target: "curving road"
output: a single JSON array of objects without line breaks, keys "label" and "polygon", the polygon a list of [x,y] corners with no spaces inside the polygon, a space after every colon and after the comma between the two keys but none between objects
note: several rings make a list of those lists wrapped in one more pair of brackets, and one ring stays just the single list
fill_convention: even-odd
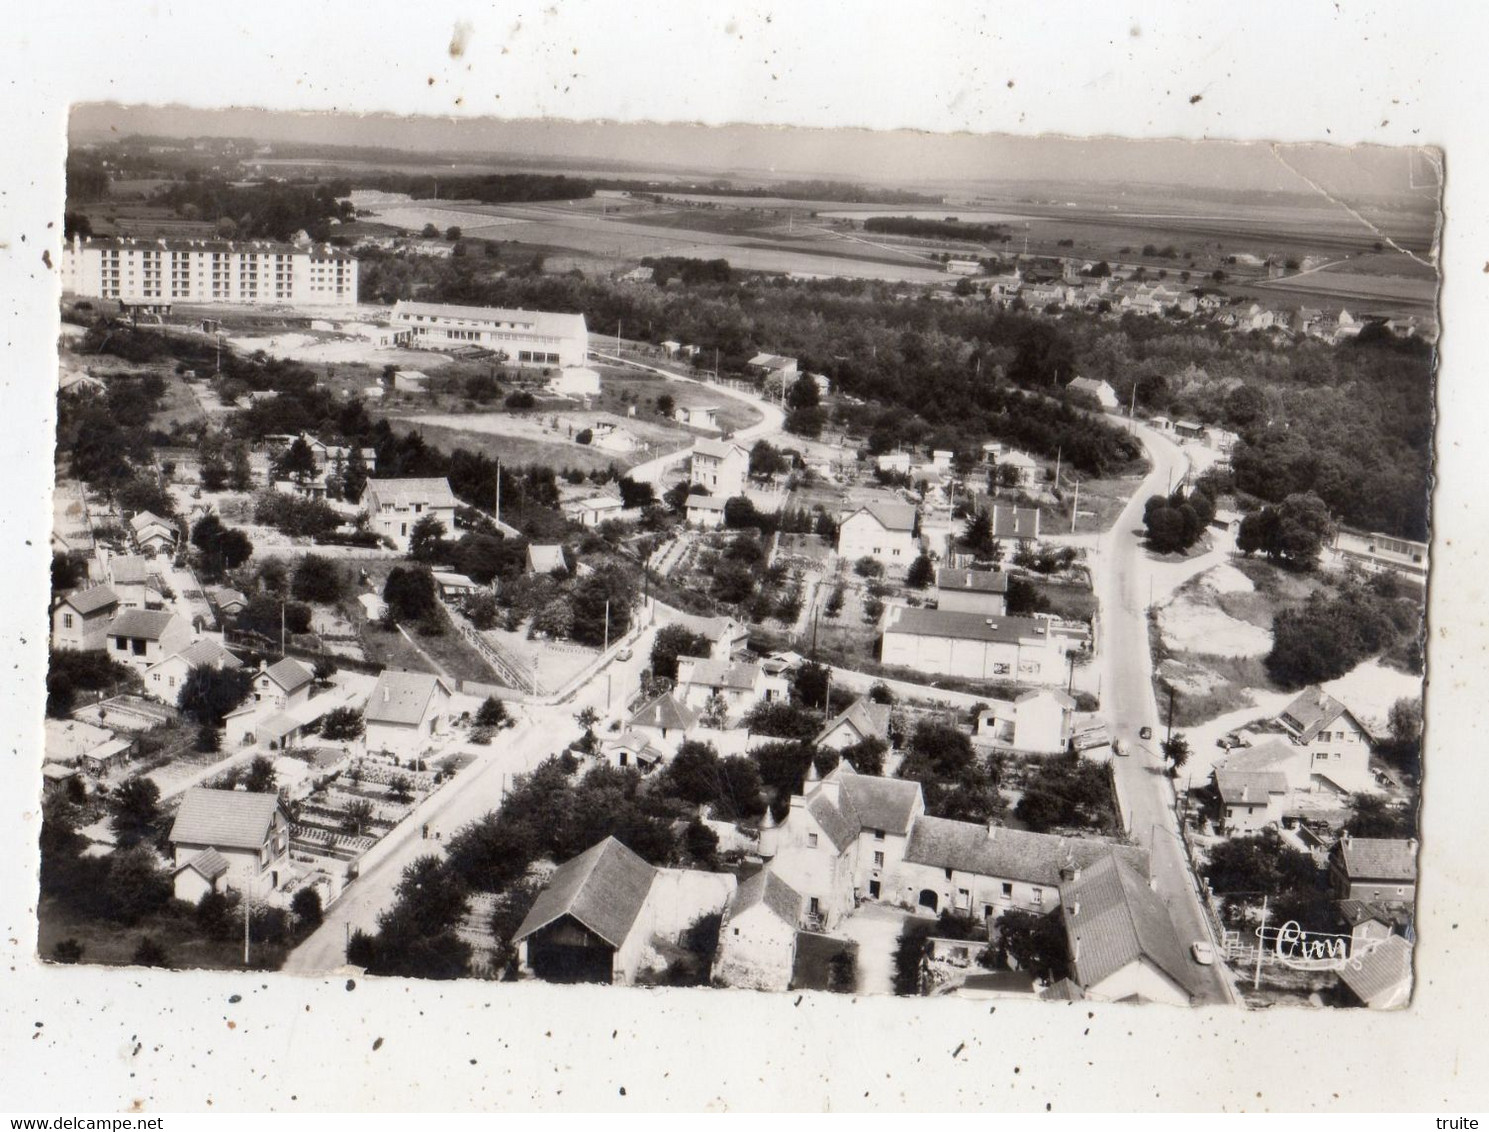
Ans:
[{"label": "curving road", "polygon": [[[762,421],[736,432],[730,438],[748,447],[753,440],[782,432],[785,416],[782,410],[759,396],[683,375],[667,369],[596,351],[590,351],[593,357],[601,361],[640,369],[657,374],[669,380],[704,386],[721,395],[747,404],[762,414]],[[682,449],[632,467],[628,474],[635,481],[656,484],[669,468],[685,460],[691,449]]]},{"label": "curving road", "polygon": [[[1174,807],[1174,784],[1164,770],[1159,744],[1164,734],[1152,679],[1153,663],[1148,634],[1147,607],[1151,562],[1141,540],[1143,506],[1150,495],[1163,494],[1188,471],[1188,461],[1177,445],[1143,425],[1133,428],[1153,464],[1150,472],[1099,545],[1099,591],[1102,637],[1100,652],[1102,707],[1129,756],[1112,759],[1129,832],[1134,841],[1150,851],[1155,889],[1164,900],[1183,943],[1214,939],[1200,903],[1178,828]],[[1230,1004],[1236,1001],[1219,965],[1206,968],[1190,961],[1199,1003]],[[1152,740],[1139,740],[1139,730],[1146,725],[1154,730]]]}]

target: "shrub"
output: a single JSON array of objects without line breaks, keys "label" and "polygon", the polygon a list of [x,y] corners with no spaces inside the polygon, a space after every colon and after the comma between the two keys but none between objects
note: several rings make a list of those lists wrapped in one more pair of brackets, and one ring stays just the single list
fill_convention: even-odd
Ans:
[{"label": "shrub", "polygon": [[291,910],[299,923],[309,930],[313,930],[321,924],[323,917],[323,911],[319,891],[312,887],[306,887],[297,891],[291,901]]}]

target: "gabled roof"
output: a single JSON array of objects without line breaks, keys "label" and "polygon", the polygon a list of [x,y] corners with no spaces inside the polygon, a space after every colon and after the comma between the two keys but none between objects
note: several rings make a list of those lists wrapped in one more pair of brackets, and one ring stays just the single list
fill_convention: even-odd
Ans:
[{"label": "gabled roof", "polygon": [[1062,889],[1061,912],[1071,952],[1075,981],[1087,989],[1135,961],[1146,959],[1192,996],[1194,992],[1189,962],[1166,907],[1142,875],[1111,852],[1086,867]]},{"label": "gabled roof", "polygon": [[175,614],[167,611],[154,611],[130,608],[122,611],[109,625],[106,632],[106,636],[159,640],[171,625],[180,619]]},{"label": "gabled roof", "polygon": [[710,511],[723,512],[728,501],[719,497],[709,495],[691,494],[686,497],[685,510]]},{"label": "gabled roof", "polygon": [[1097,393],[1103,390],[1112,391],[1112,387],[1107,381],[1084,377],[1078,377],[1069,382],[1068,387],[1076,390]]},{"label": "gabled roof", "polygon": [[1007,592],[1009,583],[1009,575],[1002,571],[983,571],[967,569],[953,569],[944,567],[937,570],[936,583],[938,590],[946,591],[1002,594]]},{"label": "gabled roof", "polygon": [[1298,742],[1307,743],[1312,741],[1320,731],[1342,715],[1349,714],[1356,727],[1364,730],[1345,705],[1315,685],[1306,689],[1289,704],[1278,716],[1278,720]]},{"label": "gabled roof", "polygon": [[859,832],[859,826],[845,815],[842,808],[834,804],[819,791],[807,799],[806,809],[819,826],[833,843],[836,849],[841,853],[853,843]]},{"label": "gabled roof", "polygon": [[544,336],[568,337],[587,333],[584,314],[534,311],[464,305],[427,303],[398,300],[391,314],[395,321],[403,315],[475,322],[493,322],[512,323],[529,330],[534,334]]},{"label": "gabled roof", "polygon": [[287,693],[292,693],[314,680],[314,672],[298,660],[291,657],[284,657],[264,671],[267,676]]},{"label": "gabled roof", "polygon": [[175,844],[194,844],[226,849],[259,849],[263,844],[275,814],[281,810],[277,794],[196,787],[186,790],[168,839]]},{"label": "gabled roof", "polygon": [[891,709],[889,705],[875,703],[865,696],[856,700],[845,710],[828,722],[814,740],[814,744],[820,744],[837,729],[845,724],[853,728],[861,739],[873,737],[887,740]]},{"label": "gabled roof", "polygon": [[452,508],[457,504],[446,477],[422,478],[368,479],[365,491],[380,504],[391,504],[397,507],[409,507],[417,502],[431,507]]},{"label": "gabled roof", "polygon": [[61,762],[74,762],[83,755],[91,752],[113,738],[114,733],[110,730],[77,720],[47,718],[44,722],[44,750],[48,758]]},{"label": "gabled roof", "polygon": [[1119,855],[1139,876],[1147,876],[1148,858],[1146,850],[1089,839],[1071,838],[984,825],[922,815],[916,819],[905,853],[906,862],[975,874],[1058,887],[1062,868],[1072,864],[1081,869],[1112,853]]},{"label": "gabled roof", "polygon": [[1039,513],[1037,509],[1006,507],[996,504],[992,507],[992,534],[998,538],[1037,538],[1039,531]]},{"label": "gabled roof", "polygon": [[118,555],[111,558],[108,563],[108,571],[111,581],[117,585],[146,583],[149,573],[146,559],[139,555]]},{"label": "gabled roof", "polygon": [[1242,804],[1266,804],[1271,795],[1284,795],[1290,792],[1286,776],[1281,771],[1243,771],[1224,769],[1215,769],[1215,783],[1222,802],[1227,805]]},{"label": "gabled roof", "polygon": [[1077,705],[1075,700],[1069,694],[1054,688],[1036,688],[1018,695],[1013,702],[1017,704],[1021,704],[1044,698],[1052,698],[1062,707],[1073,711]]},{"label": "gabled roof", "polygon": [[725,911],[725,923],[756,905],[763,905],[772,913],[794,929],[799,921],[802,897],[793,887],[769,869],[763,869],[738,885]]},{"label": "gabled roof", "polygon": [[881,501],[877,501],[863,505],[843,519],[844,524],[859,514],[866,514],[873,518],[883,529],[890,531],[913,531],[916,515],[916,508],[909,504]]},{"label": "gabled roof", "polygon": [[[679,683],[747,691],[753,690],[757,684],[762,670],[758,664],[739,661],[715,660],[708,658],[679,657]],[[681,663],[689,660],[693,662],[690,673],[684,681],[681,676]]]},{"label": "gabled roof", "polygon": [[920,810],[921,786],[916,781],[859,774],[841,763],[827,777],[829,781],[836,776],[839,782],[844,811],[851,816],[860,829],[882,829],[889,833],[900,835],[908,833],[915,814]]},{"label": "gabled roof", "polygon": [[618,950],[623,945],[648,895],[656,870],[614,837],[608,838],[559,866],[537,898],[512,941],[516,943],[568,914]]},{"label": "gabled roof", "polygon": [[1409,1001],[1412,983],[1412,946],[1401,936],[1393,935],[1364,949],[1341,968],[1340,977],[1347,987],[1368,1007],[1375,1009],[1391,1009],[1405,1006]]},{"label": "gabled roof", "polygon": [[160,526],[174,536],[176,532],[175,526],[168,520],[147,511],[141,511],[130,520],[130,526],[137,537],[148,527],[153,526]]},{"label": "gabled roof", "polygon": [[240,591],[229,587],[219,587],[209,592],[213,600],[219,607],[225,607],[236,604],[247,605],[248,597]]},{"label": "gabled roof", "polygon": [[229,862],[214,848],[209,847],[197,853],[174,871],[176,875],[187,869],[193,869],[209,882],[214,881],[229,871]]},{"label": "gabled roof", "polygon": [[721,460],[727,458],[733,451],[748,459],[749,452],[742,446],[732,441],[707,439],[699,439],[694,441],[692,448],[692,456],[701,455]]},{"label": "gabled roof", "polygon": [[698,724],[699,713],[669,693],[664,693],[645,704],[634,713],[629,722],[630,726],[650,727],[666,730],[688,731]]},{"label": "gabled roof", "polygon": [[1386,839],[1343,836],[1337,845],[1343,867],[1351,880],[1372,880],[1414,883],[1417,875],[1417,858],[1418,843],[1413,839]]},{"label": "gabled roof", "polygon": [[1247,748],[1233,748],[1215,764],[1217,769],[1238,772],[1270,771],[1293,761],[1307,757],[1306,753],[1278,740]]},{"label": "gabled roof", "polygon": [[544,545],[530,544],[528,548],[528,561],[530,569],[535,573],[551,573],[557,570],[567,571],[568,567],[564,557],[562,546],[557,544]]},{"label": "gabled roof", "polygon": [[380,674],[367,703],[364,715],[366,723],[417,724],[424,719],[430,704],[440,688],[447,696],[454,694],[444,680],[431,674],[401,671],[385,670]]},{"label": "gabled roof", "polygon": [[231,670],[243,667],[237,657],[215,640],[211,638],[202,638],[177,655],[190,667],[205,666]]},{"label": "gabled roof", "polygon": [[1339,911],[1341,916],[1349,926],[1354,927],[1367,922],[1376,922],[1389,927],[1409,925],[1412,919],[1410,906],[1402,902],[1370,902],[1352,899],[1346,899],[1339,902]]},{"label": "gabled roof", "polygon": [[1038,995],[1041,1000],[1052,1001],[1065,1001],[1070,1002],[1081,1001],[1085,999],[1085,992],[1079,985],[1068,978],[1063,978],[1053,983]]},{"label": "gabled roof", "polygon": [[81,614],[87,615],[117,604],[118,596],[108,584],[101,584],[84,589],[73,591],[62,598],[61,602]]}]

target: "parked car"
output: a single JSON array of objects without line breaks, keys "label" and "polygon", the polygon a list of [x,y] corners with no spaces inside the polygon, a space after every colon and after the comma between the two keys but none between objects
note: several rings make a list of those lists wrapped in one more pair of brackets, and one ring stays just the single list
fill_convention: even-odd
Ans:
[{"label": "parked car", "polygon": [[1200,940],[1192,943],[1191,948],[1194,959],[1200,965],[1209,966],[1214,964],[1214,953],[1212,945],[1208,941]]},{"label": "parked car", "polygon": [[1118,756],[1127,756],[1127,751],[1122,741],[1118,738],[1114,738],[1111,744],[1114,754]]},{"label": "parked car", "polygon": [[630,646],[625,646],[618,651],[617,655],[617,659],[623,662],[631,660],[634,656],[634,652]]},{"label": "parked car", "polygon": [[1153,737],[1153,731],[1151,727],[1146,725],[1140,728],[1139,735],[1140,739],[1149,740]]}]

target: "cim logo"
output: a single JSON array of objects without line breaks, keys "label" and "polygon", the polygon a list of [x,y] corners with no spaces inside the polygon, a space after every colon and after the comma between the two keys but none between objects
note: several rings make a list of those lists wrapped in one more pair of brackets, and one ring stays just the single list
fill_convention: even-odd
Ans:
[{"label": "cim logo", "polygon": [[1269,951],[1272,959],[1288,967],[1300,970],[1339,970],[1352,963],[1357,969],[1362,953],[1351,955],[1351,936],[1304,931],[1296,921],[1289,921],[1278,927],[1258,927],[1256,933],[1264,951]]}]

